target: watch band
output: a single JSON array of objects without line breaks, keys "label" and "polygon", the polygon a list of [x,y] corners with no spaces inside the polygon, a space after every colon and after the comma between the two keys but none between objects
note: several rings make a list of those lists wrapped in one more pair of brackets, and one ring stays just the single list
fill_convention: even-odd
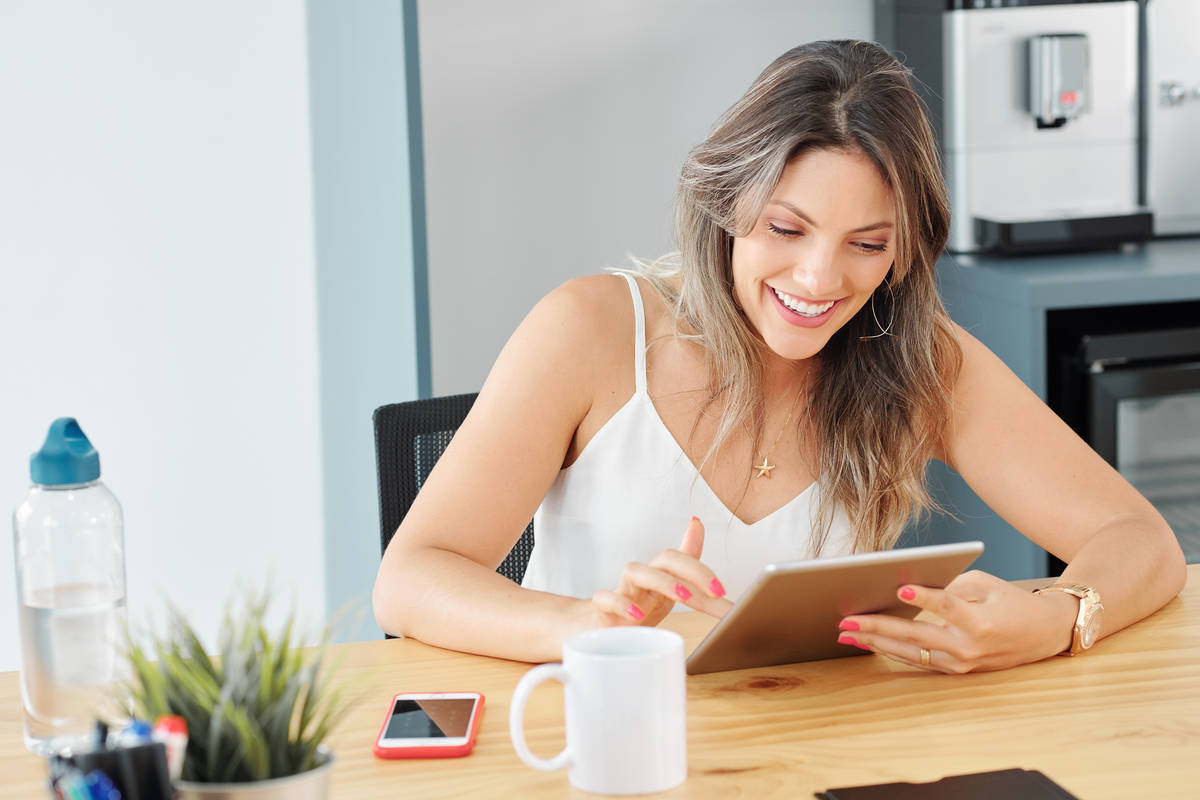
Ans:
[{"label": "watch band", "polygon": [[1079,599],[1079,610],[1073,627],[1071,643],[1068,649],[1059,654],[1073,656],[1091,647],[1094,641],[1094,627],[1089,634],[1089,626],[1095,626],[1098,622],[1098,615],[1104,609],[1099,594],[1092,588],[1081,584],[1057,583],[1034,591],[1034,595],[1052,591],[1064,592]]}]

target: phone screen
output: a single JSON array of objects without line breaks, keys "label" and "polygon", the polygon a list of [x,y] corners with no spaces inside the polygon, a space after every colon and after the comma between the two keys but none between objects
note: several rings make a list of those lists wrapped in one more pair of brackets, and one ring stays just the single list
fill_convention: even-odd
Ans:
[{"label": "phone screen", "polygon": [[384,737],[390,739],[406,739],[463,737],[467,736],[473,708],[476,702],[475,698],[429,699],[412,699],[400,698],[394,703],[391,715],[385,730]]}]

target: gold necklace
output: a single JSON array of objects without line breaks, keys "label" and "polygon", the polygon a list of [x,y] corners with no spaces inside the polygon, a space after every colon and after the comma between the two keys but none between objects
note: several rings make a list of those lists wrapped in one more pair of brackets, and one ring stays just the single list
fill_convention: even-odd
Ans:
[{"label": "gold necklace", "polygon": [[[758,471],[754,477],[762,477],[771,478],[771,471],[776,468],[776,465],[769,463],[769,454],[765,451],[762,464],[756,464],[752,465],[752,471]],[[798,393],[792,403],[787,416],[775,440],[770,449],[776,449],[784,433],[787,429],[795,409],[799,395]]]}]

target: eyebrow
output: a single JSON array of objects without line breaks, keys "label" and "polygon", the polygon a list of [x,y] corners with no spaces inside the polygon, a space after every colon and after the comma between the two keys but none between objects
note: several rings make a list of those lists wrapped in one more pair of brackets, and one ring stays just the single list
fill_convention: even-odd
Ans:
[{"label": "eyebrow", "polygon": [[[770,200],[771,203],[786,208],[797,216],[815,227],[820,227],[808,215],[794,205],[785,200]],[[881,221],[872,224],[853,229],[848,233],[857,233],[885,229],[890,229],[894,227],[893,223],[886,221]]]}]

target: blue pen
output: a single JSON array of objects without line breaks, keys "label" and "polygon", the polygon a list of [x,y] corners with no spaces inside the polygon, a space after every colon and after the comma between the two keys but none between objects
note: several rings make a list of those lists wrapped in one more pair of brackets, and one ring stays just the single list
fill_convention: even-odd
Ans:
[{"label": "blue pen", "polygon": [[85,779],[89,800],[121,800],[122,796],[120,792],[106,774],[98,770],[93,770]]}]

